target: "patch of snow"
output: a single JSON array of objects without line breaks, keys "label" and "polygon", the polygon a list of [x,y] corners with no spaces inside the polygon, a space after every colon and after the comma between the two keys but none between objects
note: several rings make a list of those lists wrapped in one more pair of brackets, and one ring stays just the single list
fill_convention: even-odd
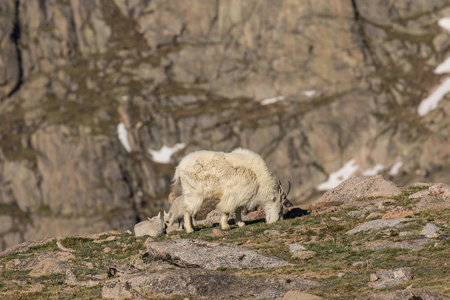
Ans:
[{"label": "patch of snow", "polygon": [[362,173],[363,176],[373,176],[377,175],[380,171],[384,169],[384,165],[378,163],[372,168],[367,170]]},{"label": "patch of snow", "polygon": [[324,191],[329,190],[337,186],[344,181],[352,176],[354,173],[359,167],[359,166],[355,164],[355,159],[352,159],[346,163],[341,169],[330,174],[328,180],[318,185],[317,188],[318,191]]},{"label": "patch of snow", "polygon": [[317,92],[314,90],[309,90],[307,91],[303,91],[302,94],[308,97],[314,97],[312,96],[316,95]]},{"label": "patch of snow", "polygon": [[125,124],[122,122],[118,124],[117,129],[117,133],[120,141],[123,146],[127,151],[127,152],[131,152],[131,147],[128,140],[128,133]]},{"label": "patch of snow", "polygon": [[445,61],[440,64],[435,68],[434,73],[437,74],[449,73],[450,71],[450,57],[448,57]]},{"label": "patch of snow", "polygon": [[152,160],[155,162],[165,164],[170,163],[172,155],[186,146],[184,143],[177,143],[172,147],[168,147],[164,145],[160,150],[154,150],[150,149],[148,150],[149,152],[152,156]]},{"label": "patch of snow", "polygon": [[262,105],[266,105],[271,104],[284,100],[284,96],[276,96],[278,97],[269,98],[262,100],[261,100],[260,104]]},{"label": "patch of snow", "polygon": [[446,18],[441,18],[438,22],[439,26],[440,26],[450,32],[450,17],[444,17]]},{"label": "patch of snow", "polygon": [[398,174],[401,167],[402,167],[403,163],[403,162],[400,161],[400,162],[395,163],[391,168],[389,172],[389,175],[394,176]]},{"label": "patch of snow", "polygon": [[421,102],[418,107],[418,113],[421,117],[425,115],[436,108],[440,100],[449,92],[450,92],[450,77],[449,77],[444,80],[432,94]]}]

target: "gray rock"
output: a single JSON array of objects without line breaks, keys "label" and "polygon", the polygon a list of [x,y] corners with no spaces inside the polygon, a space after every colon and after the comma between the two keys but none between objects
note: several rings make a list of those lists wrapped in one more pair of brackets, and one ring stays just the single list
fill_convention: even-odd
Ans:
[{"label": "gray rock", "polygon": [[402,249],[415,250],[419,250],[423,249],[426,244],[432,241],[433,240],[427,239],[419,239],[421,240],[407,241],[399,243],[387,242],[378,243],[369,247],[369,249],[373,250],[390,249]]},{"label": "gray rock", "polygon": [[353,234],[358,233],[363,231],[380,229],[388,227],[393,227],[397,228],[402,226],[402,223],[413,221],[415,219],[409,218],[398,218],[396,219],[391,219],[373,220],[362,224],[348,231],[347,230],[347,234]]},{"label": "gray rock", "polygon": [[[53,252],[45,252],[39,255],[30,257],[26,256],[21,257],[21,259],[13,259],[9,261],[5,264],[6,269],[17,271],[30,270],[36,270],[36,273],[41,272],[47,265],[51,265],[53,263],[56,265],[59,261],[64,263],[76,257],[72,253],[57,251]],[[47,263],[41,263],[46,260],[47,260]]]},{"label": "gray rock", "polygon": [[152,242],[147,244],[147,248],[155,250],[160,253],[164,253],[182,260],[191,264],[197,265],[210,270],[214,270],[220,267],[239,268],[277,267],[291,265],[292,264],[274,257],[267,256],[246,248],[226,243],[214,243],[194,240],[182,239],[159,242]]},{"label": "gray rock", "polygon": [[434,224],[428,223],[427,223],[422,230],[420,234],[426,237],[427,238],[435,238],[439,237],[440,233],[440,231],[439,227]]},{"label": "gray rock", "polygon": [[411,280],[412,278],[411,272],[411,268],[399,268],[392,270],[384,270],[370,275],[370,281],[369,285],[376,289],[382,289],[387,288],[394,285],[402,283],[407,280]]},{"label": "gray rock", "polygon": [[33,277],[37,277],[55,274],[60,274],[65,273],[69,266],[68,264],[58,259],[54,258],[47,258],[39,262],[29,273],[29,275]]},{"label": "gray rock", "polygon": [[334,189],[328,191],[319,198],[315,203],[328,202],[341,202],[345,203],[358,198],[377,197],[391,197],[401,195],[402,191],[393,182],[385,180],[382,175],[368,177],[362,176],[358,176],[347,179]]},{"label": "gray rock", "polygon": [[300,244],[291,244],[289,245],[290,251],[290,253],[294,253],[293,254],[299,251],[303,251],[308,249],[307,248]]},{"label": "gray rock", "polygon": [[420,191],[409,196],[409,199],[421,199],[419,203],[416,204],[416,209],[419,211],[427,209],[450,208],[450,186],[442,183],[438,183],[436,184],[432,184],[429,189]]},{"label": "gray rock", "polygon": [[194,268],[184,268],[172,270],[146,271],[141,273],[129,275],[124,275],[116,279],[109,280],[104,284],[101,297],[111,299],[122,299],[131,298],[137,295],[137,291],[142,294],[153,295],[157,297],[168,297],[176,295],[184,295],[213,298],[242,298],[253,297],[257,295],[261,297],[279,297],[292,290],[303,291],[319,285],[318,283],[310,280],[278,278],[268,278],[246,279],[236,277],[223,272]]}]

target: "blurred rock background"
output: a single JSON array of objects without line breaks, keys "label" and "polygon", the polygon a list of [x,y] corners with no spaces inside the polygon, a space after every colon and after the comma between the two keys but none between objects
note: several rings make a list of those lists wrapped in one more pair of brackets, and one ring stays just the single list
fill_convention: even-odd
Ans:
[{"label": "blurred rock background", "polygon": [[47,236],[80,234],[115,229],[130,229],[139,220],[168,208],[167,196],[173,188],[170,183],[174,168],[183,155],[199,149],[229,151],[237,147],[245,147],[261,154],[274,174],[284,182],[292,181],[290,200],[296,204],[311,202],[332,184],[353,175],[372,175],[379,173],[401,185],[421,181],[450,183],[450,97],[445,93],[435,109],[419,114],[418,105],[446,80],[447,73],[435,71],[450,53],[450,32],[438,22],[450,16],[450,2],[446,0],[332,0],[234,1],[122,0],[2,0],[0,8],[0,249],[31,239]]}]

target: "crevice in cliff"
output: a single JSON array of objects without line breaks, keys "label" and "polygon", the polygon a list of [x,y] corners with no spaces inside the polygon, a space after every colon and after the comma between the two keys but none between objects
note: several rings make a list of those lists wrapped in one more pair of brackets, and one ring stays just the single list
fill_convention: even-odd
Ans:
[{"label": "crevice in cliff", "polygon": [[23,81],[23,74],[22,59],[19,44],[19,42],[21,34],[20,22],[19,17],[19,9],[20,1],[18,0],[15,3],[15,15],[14,19],[13,30],[10,36],[10,37],[13,42],[15,46],[17,56],[18,68],[18,79],[16,84],[14,87],[7,96],[8,97],[12,96],[21,86]]},{"label": "crevice in cliff", "polygon": [[357,26],[359,36],[361,37],[362,48],[362,52],[364,59],[366,63],[368,58],[367,56],[366,49],[369,53],[371,52],[369,43],[366,36],[365,32],[360,15],[359,9],[356,0],[351,0],[354,15],[354,19]]}]

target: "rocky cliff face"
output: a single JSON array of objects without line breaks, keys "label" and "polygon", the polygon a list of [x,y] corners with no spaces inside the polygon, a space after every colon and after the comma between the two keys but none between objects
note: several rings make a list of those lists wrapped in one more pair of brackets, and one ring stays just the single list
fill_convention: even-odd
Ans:
[{"label": "rocky cliff face", "polygon": [[[365,1],[284,1],[276,5],[268,1],[69,1],[65,0],[33,1],[6,0],[0,2],[0,178],[0,232],[1,248],[38,236],[75,234],[129,228],[139,219],[167,207],[166,200],[174,167],[183,154],[200,149],[228,151],[239,146],[249,148],[261,154],[277,177],[293,184],[291,200],[298,203],[316,199],[318,185],[352,159],[357,174],[361,174],[379,164],[385,168],[380,172],[401,184],[419,180],[450,182],[449,100],[445,98],[428,114],[420,116],[417,110],[419,103],[430,95],[446,76],[433,71],[446,57],[450,48],[450,34],[438,24],[439,19],[450,15],[450,5],[446,0]],[[166,160],[158,160],[154,151],[183,142],[184,147]],[[119,123],[126,128],[128,145],[120,142],[117,133]]]}]

